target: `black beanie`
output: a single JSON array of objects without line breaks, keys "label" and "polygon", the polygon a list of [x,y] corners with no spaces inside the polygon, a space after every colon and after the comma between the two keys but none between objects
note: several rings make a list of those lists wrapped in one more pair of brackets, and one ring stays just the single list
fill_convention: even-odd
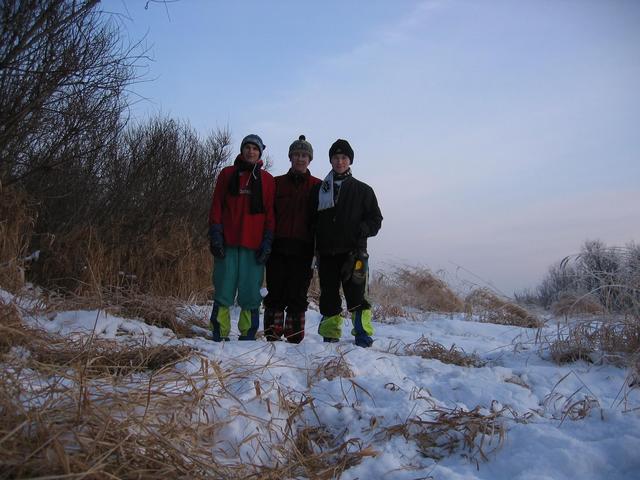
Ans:
[{"label": "black beanie", "polygon": [[348,156],[350,160],[350,164],[354,163],[353,162],[354,156],[354,152],[347,140],[339,139],[331,145],[329,152],[329,158],[336,154],[344,154]]}]

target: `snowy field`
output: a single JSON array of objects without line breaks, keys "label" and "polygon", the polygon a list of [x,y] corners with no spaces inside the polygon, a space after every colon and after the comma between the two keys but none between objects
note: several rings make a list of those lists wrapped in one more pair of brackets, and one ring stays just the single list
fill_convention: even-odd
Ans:
[{"label": "snowy field", "polygon": [[[552,318],[542,331],[470,321],[462,315],[422,314],[390,324],[376,324],[375,344],[369,349],[354,347],[349,336],[350,324],[346,321],[341,343],[325,344],[316,332],[321,315],[314,311],[309,311],[305,339],[300,345],[264,342],[239,342],[233,329],[230,343],[214,343],[206,338],[206,330],[191,338],[176,338],[171,330],[150,326],[139,320],[122,318],[97,311],[66,311],[41,316],[23,315],[23,321],[52,333],[75,338],[91,335],[123,342],[143,339],[147,345],[189,345],[198,353],[172,367],[184,374],[195,374],[215,364],[239,374],[229,376],[221,396],[219,383],[209,388],[218,390],[215,401],[201,400],[209,422],[220,422],[212,455],[229,462],[240,462],[255,465],[272,465],[279,453],[263,447],[287,432],[305,427],[320,427],[331,441],[341,443],[349,451],[362,453],[341,475],[342,479],[571,479],[640,479],[640,388],[629,388],[629,370],[606,364],[581,361],[559,367],[548,359],[544,337],[554,338],[557,326]],[[428,443],[424,434],[434,418],[448,413],[450,419],[462,412],[474,412],[475,418],[487,418],[494,432],[483,430],[465,445],[462,430],[441,434],[435,445]],[[477,366],[458,366],[407,354],[406,346],[416,343],[421,337],[477,355]],[[291,426],[288,414],[282,410],[283,398],[302,407]],[[6,304],[14,299],[4,291],[1,296]],[[234,328],[239,313],[236,309],[231,317]],[[207,358],[210,366],[203,366],[203,358]],[[323,439],[315,438],[319,449]]]}]

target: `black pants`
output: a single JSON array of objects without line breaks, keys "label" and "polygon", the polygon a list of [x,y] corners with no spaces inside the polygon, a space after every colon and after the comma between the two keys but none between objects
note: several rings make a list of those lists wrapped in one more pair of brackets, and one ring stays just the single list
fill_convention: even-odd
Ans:
[{"label": "black pants", "polygon": [[293,315],[305,312],[308,306],[307,295],[312,276],[311,264],[313,257],[309,255],[286,255],[279,253],[273,253],[268,260],[266,267],[266,277],[268,293],[263,302],[266,308],[278,311],[286,310],[288,314]]},{"label": "black pants", "polygon": [[343,280],[344,271],[353,268],[353,258],[347,253],[334,255],[320,255],[319,262],[319,277],[321,293],[320,296],[320,313],[327,317],[337,315],[342,311],[342,303],[340,295],[340,286],[342,286],[346,301],[348,310],[352,311],[370,309],[372,305],[365,299],[366,286],[366,282],[358,283],[354,283],[351,279]]}]

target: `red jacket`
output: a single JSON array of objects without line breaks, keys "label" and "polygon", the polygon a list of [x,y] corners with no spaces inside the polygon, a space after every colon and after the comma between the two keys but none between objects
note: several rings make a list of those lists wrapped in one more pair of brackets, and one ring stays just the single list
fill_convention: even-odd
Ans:
[{"label": "red jacket", "polygon": [[232,195],[229,191],[229,183],[237,167],[233,166],[225,167],[219,174],[214,191],[209,216],[209,225],[222,224],[225,245],[236,247],[243,247],[256,250],[260,245],[265,230],[274,231],[275,227],[274,207],[275,185],[273,176],[261,168],[262,162],[257,162],[255,171],[259,171],[261,176],[264,209],[266,213],[250,214],[250,196],[249,181],[253,171],[242,171],[239,176],[240,190],[240,195]]},{"label": "red jacket", "polygon": [[286,174],[275,177],[276,189],[275,209],[276,223],[274,250],[284,253],[300,253],[304,250],[313,249],[313,238],[310,227],[309,211],[310,195],[311,190],[314,185],[321,183],[320,179],[312,176],[308,171],[304,174],[297,174],[291,170]]}]

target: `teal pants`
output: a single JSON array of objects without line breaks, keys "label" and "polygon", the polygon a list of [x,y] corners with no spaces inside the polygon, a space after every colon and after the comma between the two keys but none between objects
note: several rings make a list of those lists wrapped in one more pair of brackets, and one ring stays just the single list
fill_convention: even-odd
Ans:
[{"label": "teal pants", "polygon": [[213,281],[215,290],[214,299],[219,305],[227,307],[234,305],[236,299],[242,310],[254,310],[259,308],[262,301],[260,290],[262,286],[264,274],[264,265],[258,264],[255,258],[255,251],[241,247],[233,247],[225,246],[226,255],[224,259],[218,259],[214,260]]}]

